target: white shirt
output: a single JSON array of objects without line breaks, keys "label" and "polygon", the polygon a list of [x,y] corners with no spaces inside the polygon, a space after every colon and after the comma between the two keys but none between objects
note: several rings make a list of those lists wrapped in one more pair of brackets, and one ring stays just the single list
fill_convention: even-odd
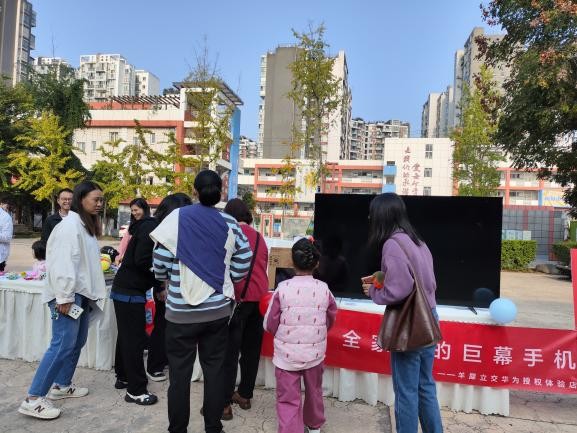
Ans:
[{"label": "white shirt", "polygon": [[57,304],[74,302],[76,293],[82,295],[92,300],[102,299],[106,297],[106,286],[100,262],[99,245],[96,236],[90,236],[78,214],[72,211],[54,228],[47,242],[46,261],[46,283],[42,301],[47,302],[56,299]]},{"label": "white shirt", "polygon": [[12,239],[13,235],[13,224],[12,217],[7,212],[0,208],[0,263],[5,262],[9,256],[10,248],[10,243]]}]

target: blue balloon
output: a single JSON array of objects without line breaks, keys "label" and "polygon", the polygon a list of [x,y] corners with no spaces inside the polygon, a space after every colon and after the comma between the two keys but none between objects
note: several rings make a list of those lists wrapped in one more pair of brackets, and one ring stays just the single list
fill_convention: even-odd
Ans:
[{"label": "blue balloon", "polygon": [[517,314],[517,308],[515,304],[509,299],[505,298],[499,298],[491,302],[489,309],[492,319],[496,322],[500,324],[505,324],[510,322],[514,320]]}]

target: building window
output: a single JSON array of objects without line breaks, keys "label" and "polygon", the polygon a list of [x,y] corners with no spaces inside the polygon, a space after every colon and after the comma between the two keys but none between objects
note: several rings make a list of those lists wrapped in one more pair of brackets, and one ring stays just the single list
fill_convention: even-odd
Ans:
[{"label": "building window", "polygon": [[150,144],[155,144],[155,133],[150,133],[149,140]]},{"label": "building window", "polygon": [[117,132],[110,132],[109,135],[109,141],[113,142],[118,140],[119,138],[119,133]]},{"label": "building window", "polygon": [[133,138],[133,145],[137,145],[139,144],[139,140],[137,135],[136,134]]},{"label": "building window", "polygon": [[431,187],[424,187],[423,190],[423,196],[431,196]]},{"label": "building window", "polygon": [[84,152],[85,150],[85,143],[83,142],[77,142],[77,147],[80,151]]},{"label": "building window", "polygon": [[424,177],[430,177],[428,178],[432,177],[432,168],[424,168]]},{"label": "building window", "polygon": [[386,165],[389,166],[395,166],[395,161],[387,161]]},{"label": "building window", "polygon": [[425,158],[428,159],[432,159],[433,157],[433,144],[426,144]]},{"label": "building window", "polygon": [[510,176],[511,179],[521,179],[521,173],[516,172],[512,172]]},{"label": "building window", "polygon": [[149,185],[153,185],[153,177],[149,177],[148,182],[149,180]]},{"label": "building window", "polygon": [[92,150],[94,153],[97,149],[97,146],[96,141],[92,141]]}]

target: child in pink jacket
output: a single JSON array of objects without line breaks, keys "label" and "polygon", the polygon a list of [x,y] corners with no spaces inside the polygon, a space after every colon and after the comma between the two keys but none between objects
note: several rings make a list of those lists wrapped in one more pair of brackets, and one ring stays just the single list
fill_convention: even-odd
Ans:
[{"label": "child in pink jacket", "polygon": [[[292,246],[292,259],[296,274],[293,278],[280,283],[272,298],[264,320],[264,329],[274,335],[274,351],[273,362],[275,366],[278,426],[278,433],[288,433],[303,432],[305,424],[310,433],[318,433],[325,421],[322,388],[323,362],[325,357],[328,330],[334,323],[337,310],[335,299],[325,283],[312,277],[313,270],[318,266],[320,253],[309,239],[301,239]],[[304,407],[301,401],[301,376],[304,380],[305,388]]]}]

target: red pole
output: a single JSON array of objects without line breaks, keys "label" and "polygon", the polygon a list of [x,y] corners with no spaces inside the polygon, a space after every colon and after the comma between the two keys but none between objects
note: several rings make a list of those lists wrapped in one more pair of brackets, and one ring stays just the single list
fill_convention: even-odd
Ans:
[{"label": "red pole", "polygon": [[577,330],[577,249],[570,249],[571,257],[571,272],[573,288],[573,292],[574,322],[575,329]]}]

